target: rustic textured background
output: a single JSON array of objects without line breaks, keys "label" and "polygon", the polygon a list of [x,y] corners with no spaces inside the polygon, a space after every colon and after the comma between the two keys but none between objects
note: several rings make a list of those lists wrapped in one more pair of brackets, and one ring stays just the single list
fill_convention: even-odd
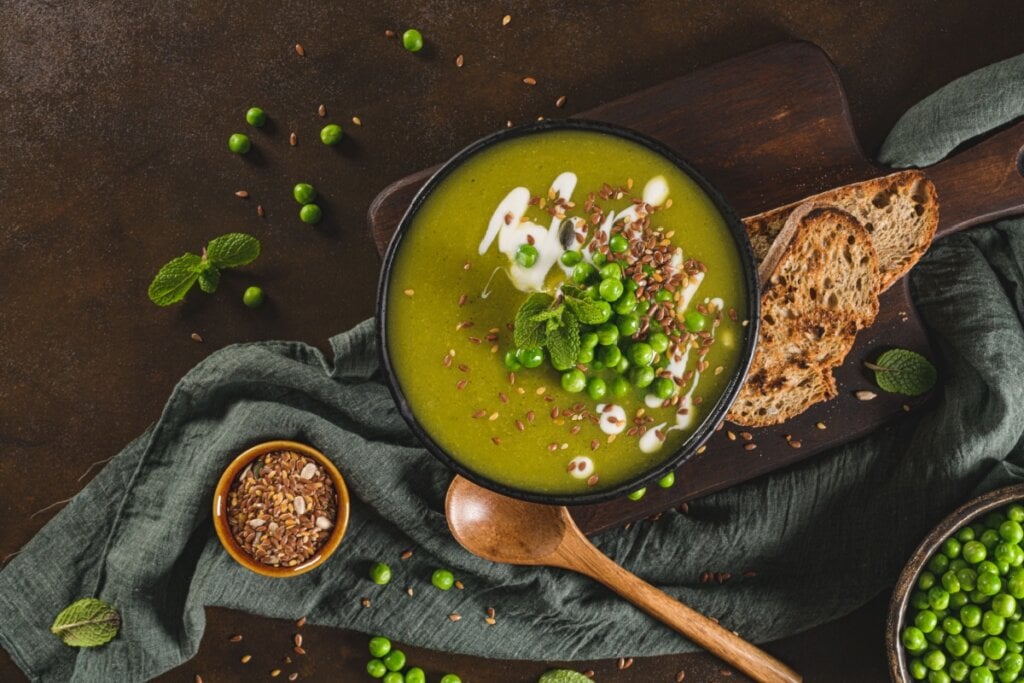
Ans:
[{"label": "rustic textured background", "polygon": [[[17,550],[53,513],[32,513],[79,490],[89,463],[111,456],[155,418],[178,377],[212,350],[239,341],[292,337],[316,344],[372,314],[379,260],[365,229],[364,214],[374,195],[390,181],[445,158],[465,143],[504,124],[557,114],[553,101],[564,93],[567,114],[776,41],[796,38],[816,42],[834,59],[849,95],[853,116],[866,150],[875,150],[901,111],[934,89],[965,72],[1022,51],[1020,2],[699,2],[485,3],[387,1],[372,4],[283,2],[233,7],[221,2],[140,4],[23,0],[0,3],[0,298],[0,515],[0,558]],[[855,615],[768,648],[816,681],[883,681],[883,596]],[[288,650],[291,624],[213,609],[200,655],[165,680],[259,681]],[[152,274],[167,259],[232,229],[250,231],[264,242],[264,254],[254,268],[227,276],[215,296],[196,294],[183,306],[161,311],[144,294]],[[306,626],[309,654],[300,664],[303,680],[362,680],[365,636]],[[686,681],[730,680],[713,659],[698,655],[641,660],[622,673],[611,661],[588,663],[601,681],[669,681],[686,669]],[[532,682],[547,663],[507,663],[408,650],[430,674],[457,671],[468,681]],[[246,129],[241,114],[253,103],[265,107],[274,123],[255,136],[259,153],[243,159],[226,152],[226,136]],[[289,187],[306,179],[320,188],[327,219],[317,230],[299,223]],[[316,140],[321,102],[350,135],[335,152]],[[410,26],[423,30],[428,47],[409,55],[383,32]],[[268,305],[255,312],[240,306],[240,292],[255,280],[269,293]],[[240,631],[255,660],[244,668],[226,637]],[[6,656],[0,653],[0,680],[22,680]],[[540,81],[533,89],[520,84],[525,74]],[[254,195],[245,201],[231,195],[242,187]],[[291,130],[298,134],[298,148],[286,144]],[[452,63],[459,52],[466,56],[461,71]],[[296,41],[306,46],[306,58],[295,55]]]}]

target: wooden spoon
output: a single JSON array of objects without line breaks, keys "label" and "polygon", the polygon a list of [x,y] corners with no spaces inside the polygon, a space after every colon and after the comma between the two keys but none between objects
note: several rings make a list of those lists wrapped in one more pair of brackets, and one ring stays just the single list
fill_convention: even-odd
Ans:
[{"label": "wooden spoon", "polygon": [[803,680],[800,675],[762,650],[623,569],[592,545],[574,523],[567,508],[531,503],[497,494],[456,475],[447,493],[446,513],[449,526],[456,540],[468,551],[482,558],[501,563],[558,567],[578,572],[598,581],[649,614],[756,680],[768,683],[797,683]]}]

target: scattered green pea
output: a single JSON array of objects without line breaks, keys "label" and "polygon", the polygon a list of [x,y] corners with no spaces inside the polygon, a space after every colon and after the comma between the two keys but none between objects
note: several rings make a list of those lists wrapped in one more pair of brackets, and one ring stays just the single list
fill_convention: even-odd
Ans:
[{"label": "scattered green pea", "polygon": [[624,396],[629,392],[630,388],[629,382],[623,377],[619,376],[611,380],[610,389],[613,396],[620,398]]},{"label": "scattered green pea", "polygon": [[595,401],[600,401],[605,397],[608,391],[608,388],[605,380],[599,377],[594,377],[587,380],[586,386],[586,390],[590,398]]},{"label": "scattered green pea", "polygon": [[635,367],[630,370],[630,380],[632,384],[639,388],[647,388],[654,380],[655,374],[653,368],[647,366],[642,367]]},{"label": "scattered green pea", "polygon": [[587,379],[585,374],[577,368],[573,368],[561,374],[561,385],[564,390],[571,393],[578,393],[583,391],[587,385]]},{"label": "scattered green pea", "polygon": [[536,263],[539,253],[535,246],[528,244],[522,244],[516,250],[514,258],[518,264],[525,268],[530,268]]},{"label": "scattered green pea", "polygon": [[369,573],[372,581],[378,585],[386,585],[391,581],[392,575],[392,570],[386,563],[376,563],[371,568]]},{"label": "scattered green pea", "polygon": [[612,302],[618,300],[623,294],[623,286],[621,280],[617,279],[606,278],[602,280],[599,286],[599,291],[600,295],[605,301]]},{"label": "scattered green pea", "polygon": [[340,125],[331,123],[323,127],[320,132],[320,138],[323,144],[330,146],[333,146],[339,144],[343,138],[343,130]]},{"label": "scattered green pea", "polygon": [[391,650],[391,643],[389,639],[383,636],[374,636],[369,642],[369,651],[371,655],[376,658],[380,658],[386,656]]},{"label": "scattered green pea", "polygon": [[676,384],[672,379],[665,377],[659,377],[653,381],[653,393],[659,398],[663,400],[671,398],[676,391]]},{"label": "scattered green pea", "polygon": [[395,671],[391,671],[386,674],[382,680],[383,683],[404,683],[405,678],[401,672]]},{"label": "scattered green pea", "polygon": [[572,267],[581,262],[582,258],[580,252],[574,250],[570,250],[562,253],[560,257],[560,262],[567,267]]},{"label": "scattered green pea", "polygon": [[451,589],[454,584],[454,576],[450,571],[443,569],[438,569],[432,574],[431,581],[436,588],[446,591]]},{"label": "scattered green pea", "polygon": [[243,292],[243,304],[250,308],[257,308],[261,306],[266,298],[264,292],[259,286],[250,286]]},{"label": "scattered green pea", "polygon": [[400,671],[405,667],[406,661],[406,655],[400,650],[391,650],[382,660],[389,671],[396,672]]},{"label": "scattered green pea", "polygon": [[645,496],[646,492],[646,487],[631,491],[627,497],[632,501],[639,501]]},{"label": "scattered green pea", "polygon": [[629,248],[629,243],[627,238],[620,234],[616,234],[610,238],[608,245],[610,250],[614,253],[619,254],[626,252]]},{"label": "scattered green pea", "polygon": [[[632,363],[637,366],[651,366],[654,360],[655,353],[652,347],[648,344],[644,342],[639,342],[630,346],[629,351],[629,357]],[[623,332],[620,325],[620,333]]]},{"label": "scattered green pea", "polygon": [[380,658],[370,659],[366,666],[366,671],[372,678],[379,679],[383,678],[387,673],[387,667]]},{"label": "scattered green pea", "polygon": [[574,266],[572,274],[572,280],[578,284],[586,284],[597,272],[593,265],[585,262],[580,262]]},{"label": "scattered green pea", "polygon": [[311,184],[300,182],[293,187],[293,198],[301,205],[306,205],[312,203],[317,198],[317,191]]},{"label": "scattered green pea", "polygon": [[660,488],[670,488],[674,485],[675,481],[675,476],[674,472],[669,472],[659,479],[657,483]]},{"label": "scattered green pea", "polygon": [[426,678],[424,670],[419,667],[410,667],[405,673],[405,683],[426,683]]},{"label": "scattered green pea", "polygon": [[623,336],[630,337],[638,331],[640,324],[638,316],[634,314],[627,314],[618,316],[617,324],[619,333]]},{"label": "scattered green pea", "polygon": [[311,203],[303,206],[300,210],[299,215],[302,222],[312,225],[314,225],[320,222],[322,218],[322,209],[317,204]]},{"label": "scattered green pea", "polygon": [[439,683],[463,683],[460,677],[454,674],[445,674],[441,679]]},{"label": "scattered green pea", "polygon": [[236,133],[229,136],[228,147],[233,153],[240,154],[245,154],[251,150],[251,140],[244,134],[240,133]]},{"label": "scattered green pea", "polygon": [[538,367],[543,363],[544,355],[542,348],[522,348],[517,350],[516,354],[520,363],[525,367],[531,369]]},{"label": "scattered green pea", "polygon": [[705,330],[707,326],[707,318],[702,314],[697,311],[687,311],[684,316],[684,324],[687,330],[692,333],[700,332]]},{"label": "scattered green pea", "polygon": [[258,107],[252,107],[245,113],[245,118],[248,124],[254,127],[259,128],[265,125],[267,117],[264,111]]},{"label": "scattered green pea", "polygon": [[417,29],[408,29],[403,33],[402,38],[403,47],[408,51],[413,52],[419,52],[423,47],[424,43],[422,35]]},{"label": "scattered green pea", "polygon": [[504,364],[506,368],[512,371],[517,371],[521,369],[522,365],[517,355],[517,351],[510,349],[504,354]]}]

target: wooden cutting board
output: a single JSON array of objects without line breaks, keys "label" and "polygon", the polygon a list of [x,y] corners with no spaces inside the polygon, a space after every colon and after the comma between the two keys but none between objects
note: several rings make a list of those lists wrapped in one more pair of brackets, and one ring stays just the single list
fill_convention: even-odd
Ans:
[{"label": "wooden cutting board", "polygon": [[[578,116],[624,125],[658,139],[687,159],[719,189],[741,215],[752,215],[827,189],[889,173],[864,155],[853,128],[845,96],[832,62],[818,47],[808,43],[784,43],[743,56],[602,105]],[[882,295],[879,316],[872,327],[861,332],[843,367],[835,372],[841,395],[780,426],[750,430],[727,424],[706,443],[706,449],[680,466],[672,489],[648,488],[648,493],[639,503],[625,499],[573,508],[573,515],[582,528],[590,533],[638,519],[781,468],[871,432],[927,402],[928,396],[911,399],[878,391],[862,362],[891,347],[911,348],[934,358],[923,325],[910,299],[906,277]],[[1024,123],[1018,123],[925,170],[936,186],[941,208],[936,239],[994,218],[1024,212],[1024,179],[1020,176]],[[383,190],[370,207],[367,220],[381,254],[416,191],[437,167],[406,177]],[[854,391],[875,389],[879,397],[866,403],[855,398]]]}]

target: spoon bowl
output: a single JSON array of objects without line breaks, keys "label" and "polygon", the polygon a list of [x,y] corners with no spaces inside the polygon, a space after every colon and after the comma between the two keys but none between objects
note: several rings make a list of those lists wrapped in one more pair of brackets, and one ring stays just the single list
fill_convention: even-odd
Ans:
[{"label": "spoon bowl", "polygon": [[598,581],[649,614],[758,681],[766,683],[800,683],[801,676],[781,662],[707,617],[698,613],[619,566],[593,546],[576,525],[566,507],[549,506],[506,497],[456,475],[446,495],[446,517],[454,537],[466,550],[485,559],[505,564],[550,566],[572,570]]}]

